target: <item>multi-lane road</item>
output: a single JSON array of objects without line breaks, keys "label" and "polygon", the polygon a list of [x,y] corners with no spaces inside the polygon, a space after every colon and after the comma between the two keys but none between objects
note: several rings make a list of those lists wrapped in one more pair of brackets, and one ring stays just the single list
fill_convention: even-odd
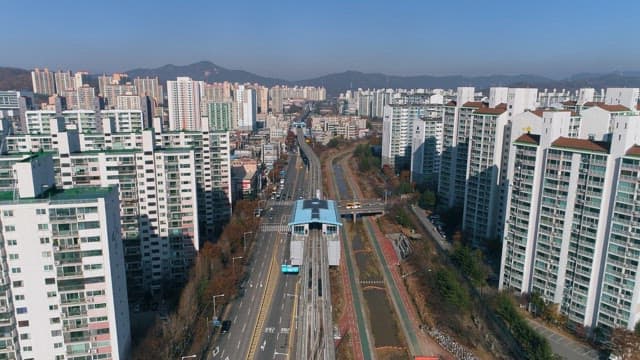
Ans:
[{"label": "multi-lane road", "polygon": [[288,237],[286,225],[292,210],[292,200],[315,198],[318,191],[322,194],[322,180],[319,159],[305,142],[300,129],[298,135],[300,154],[290,153],[286,181],[279,201],[267,200],[263,214],[261,230],[257,236],[253,257],[250,261],[251,272],[244,285],[244,295],[232,302],[222,318],[233,321],[228,333],[215,335],[209,354],[210,359],[230,360],[235,359],[316,359],[331,360],[335,358],[327,248],[322,233],[318,230],[311,231],[305,247],[303,264],[299,275],[287,275],[280,272],[280,265],[288,259]]},{"label": "multi-lane road", "polygon": [[[263,214],[263,228],[272,229],[268,231],[261,231],[257,234],[253,256],[250,262],[251,270],[250,275],[243,286],[244,295],[231,303],[222,320],[233,321],[227,334],[216,334],[209,353],[210,359],[232,360],[237,359],[246,359],[250,354],[250,350],[254,350],[250,358],[271,359],[279,353],[288,353],[289,343],[287,333],[290,329],[291,315],[295,298],[281,294],[295,294],[295,277],[281,279],[280,268],[286,246],[286,232],[282,232],[286,227],[291,210],[289,202],[284,200],[303,196],[302,191],[298,191],[304,183],[304,173],[300,171],[301,162],[295,153],[290,153],[284,190],[281,197],[282,201],[267,201]],[[268,304],[281,310],[279,314],[271,310]],[[264,322],[259,326],[260,316]],[[271,294],[271,299],[267,298],[266,294]]]}]

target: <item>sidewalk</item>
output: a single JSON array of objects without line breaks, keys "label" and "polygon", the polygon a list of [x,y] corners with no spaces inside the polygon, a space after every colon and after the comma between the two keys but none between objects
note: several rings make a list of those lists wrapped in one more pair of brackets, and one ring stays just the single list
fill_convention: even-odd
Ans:
[{"label": "sidewalk", "polygon": [[598,359],[599,355],[597,351],[566,336],[555,330],[548,327],[538,320],[527,318],[528,323],[532,326],[534,330],[547,339],[551,347],[552,351],[563,359],[572,360],[594,359]]}]

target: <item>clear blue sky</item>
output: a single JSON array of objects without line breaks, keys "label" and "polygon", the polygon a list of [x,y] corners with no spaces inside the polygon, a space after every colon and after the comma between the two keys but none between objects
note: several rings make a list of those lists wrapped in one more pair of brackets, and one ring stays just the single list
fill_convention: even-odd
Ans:
[{"label": "clear blue sky", "polygon": [[559,78],[580,72],[604,72],[618,70],[639,70],[640,50],[637,40],[640,16],[640,0],[605,1],[539,0],[432,1],[422,0],[355,1],[339,0],[293,1],[205,0],[201,1],[95,0],[4,0],[0,9],[0,23],[4,29],[0,44],[0,65],[26,68],[43,67],[99,72],[122,71],[140,67],[155,67],[170,63],[183,65],[207,59],[221,66],[287,79],[301,79],[347,70],[404,75],[426,74],[437,75],[457,74],[472,75],[529,73]]}]

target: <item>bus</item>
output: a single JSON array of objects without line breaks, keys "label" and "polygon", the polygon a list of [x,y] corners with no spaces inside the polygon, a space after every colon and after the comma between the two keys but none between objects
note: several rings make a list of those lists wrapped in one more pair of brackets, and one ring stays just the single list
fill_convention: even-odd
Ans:
[{"label": "bus", "polygon": [[281,267],[281,272],[284,273],[298,274],[299,272],[300,267],[297,265],[282,264]]},{"label": "bus", "polygon": [[361,208],[361,203],[359,202],[350,202],[346,204],[346,208],[349,209],[356,209]]}]

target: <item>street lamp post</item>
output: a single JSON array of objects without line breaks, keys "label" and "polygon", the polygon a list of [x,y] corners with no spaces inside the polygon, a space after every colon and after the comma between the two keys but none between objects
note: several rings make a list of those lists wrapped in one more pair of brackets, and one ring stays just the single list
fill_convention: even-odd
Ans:
[{"label": "street lamp post", "polygon": [[246,235],[249,234],[253,234],[253,232],[251,231],[247,231],[249,232],[244,232],[243,235],[243,248],[244,250],[242,251],[246,252]]},{"label": "street lamp post", "polygon": [[238,259],[243,259],[243,257],[241,256],[235,256],[237,257],[232,257],[232,268],[234,276],[235,278],[235,260]]},{"label": "street lamp post", "polygon": [[216,307],[216,300],[214,300],[218,297],[224,297],[224,294],[220,294],[218,295],[214,295],[212,296],[213,302],[213,316],[217,318]]}]

